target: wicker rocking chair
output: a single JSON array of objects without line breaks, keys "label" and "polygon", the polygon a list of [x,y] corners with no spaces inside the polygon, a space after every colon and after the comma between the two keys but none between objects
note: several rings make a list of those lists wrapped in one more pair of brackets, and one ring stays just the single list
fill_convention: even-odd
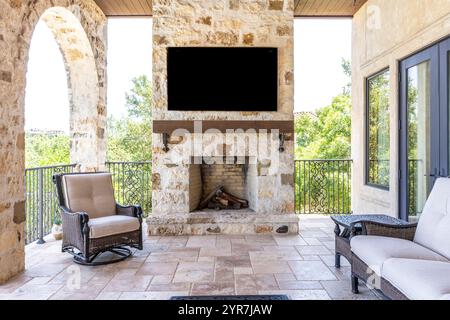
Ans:
[{"label": "wicker rocking chair", "polygon": [[131,256],[132,252],[128,247],[135,248],[142,250],[143,246],[142,229],[142,210],[140,206],[121,206],[115,202],[111,173],[73,173],[69,174],[58,174],[52,178],[56,186],[59,206],[63,228],[62,251],[72,254],[76,263],[84,265],[101,265],[121,261]]}]

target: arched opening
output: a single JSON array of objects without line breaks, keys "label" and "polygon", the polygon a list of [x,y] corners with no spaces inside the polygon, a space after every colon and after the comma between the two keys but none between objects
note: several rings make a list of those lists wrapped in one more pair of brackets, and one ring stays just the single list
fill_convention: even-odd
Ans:
[{"label": "arched opening", "polygon": [[25,178],[26,206],[25,244],[38,240],[42,244],[44,236],[50,234],[54,224],[61,224],[57,214],[57,202],[51,177],[56,173],[63,172],[95,170],[98,166],[98,156],[97,139],[104,135],[98,128],[98,112],[99,90],[97,70],[92,48],[85,32],[77,17],[67,9],[60,7],[54,7],[45,11],[40,18],[33,32],[30,45],[27,74],[27,81],[25,99],[25,142],[26,163]]}]

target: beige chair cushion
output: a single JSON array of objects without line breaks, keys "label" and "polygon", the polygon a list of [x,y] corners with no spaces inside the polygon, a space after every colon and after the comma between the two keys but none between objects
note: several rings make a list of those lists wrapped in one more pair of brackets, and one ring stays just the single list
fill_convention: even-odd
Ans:
[{"label": "beige chair cushion", "polygon": [[448,261],[447,259],[434,252],[411,241],[400,239],[376,236],[356,236],[351,239],[351,251],[355,254],[373,270],[377,275],[381,276],[381,270],[384,262],[391,258],[396,258],[419,259],[441,261]]},{"label": "beige chair cushion", "polygon": [[81,174],[67,175],[63,176],[63,184],[66,202],[66,206],[73,212],[86,212],[91,219],[96,218],[114,215],[116,214],[116,206],[112,182],[112,177],[110,173],[91,173],[89,174]]},{"label": "beige chair cushion", "polygon": [[412,300],[427,300],[450,299],[450,263],[433,261],[405,259],[389,259],[384,264],[382,270],[382,277],[388,281],[407,297]]},{"label": "beige chair cushion", "polygon": [[450,259],[450,178],[439,178],[436,182],[423,210],[423,212],[420,218],[414,241],[419,244],[432,250]]},{"label": "beige chair cushion", "polygon": [[119,215],[110,216],[90,219],[88,224],[90,228],[90,238],[99,238],[138,230],[140,228],[140,224],[138,219],[134,217],[124,216]]}]

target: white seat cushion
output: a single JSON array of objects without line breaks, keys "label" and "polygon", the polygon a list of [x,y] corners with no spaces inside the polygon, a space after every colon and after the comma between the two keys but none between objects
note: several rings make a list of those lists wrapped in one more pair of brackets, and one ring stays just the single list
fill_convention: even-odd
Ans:
[{"label": "white seat cushion", "polygon": [[123,233],[135,231],[140,228],[140,224],[138,219],[133,217],[117,215],[113,215],[94,219],[90,219],[88,224],[90,228],[90,238],[99,238],[113,235]]},{"label": "white seat cushion", "polygon": [[391,258],[421,259],[428,260],[443,261],[447,262],[448,260],[436,253],[413,242],[401,239],[376,236],[356,236],[351,239],[351,251],[355,254],[373,270],[377,275],[381,276],[381,269],[384,262]]},{"label": "white seat cushion", "polygon": [[446,262],[406,259],[389,259],[384,264],[382,270],[382,277],[388,281],[407,297],[412,300],[431,300],[450,299],[450,263]]}]

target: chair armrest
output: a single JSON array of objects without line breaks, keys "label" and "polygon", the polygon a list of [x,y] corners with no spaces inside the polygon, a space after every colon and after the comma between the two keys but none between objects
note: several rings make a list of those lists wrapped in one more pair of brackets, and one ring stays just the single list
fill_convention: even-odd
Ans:
[{"label": "chair armrest", "polygon": [[78,229],[82,233],[85,227],[89,228],[88,226],[89,218],[88,214],[85,212],[73,212],[66,207],[62,206],[60,206],[61,219],[64,227],[64,225],[72,229]]},{"label": "chair armrest", "polygon": [[136,205],[127,206],[123,206],[119,204],[116,204],[116,212],[118,215],[122,215],[139,218],[138,219],[142,222],[142,213],[143,215],[142,209],[140,206]]},{"label": "chair armrest", "polygon": [[83,252],[87,251],[86,250],[86,243],[85,239],[89,238],[90,230],[88,223],[89,221],[89,215],[85,212],[73,212],[64,206],[60,206],[60,211],[62,223],[63,231],[63,246],[73,246]]},{"label": "chair armrest", "polygon": [[395,238],[403,239],[413,241],[417,227],[417,223],[412,224],[400,225],[385,224],[383,223],[371,221],[359,221],[351,224],[352,236],[356,229],[355,224],[362,224],[362,232],[364,235],[379,236]]}]

